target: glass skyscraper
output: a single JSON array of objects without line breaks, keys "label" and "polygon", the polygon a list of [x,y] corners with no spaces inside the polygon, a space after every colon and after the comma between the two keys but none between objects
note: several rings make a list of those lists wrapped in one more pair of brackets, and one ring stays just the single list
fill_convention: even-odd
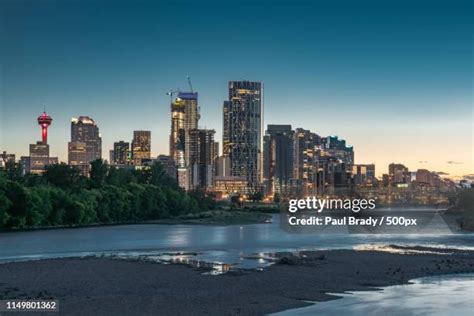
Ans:
[{"label": "glass skyscraper", "polygon": [[259,82],[245,81],[230,81],[228,86],[229,92],[229,101],[224,103],[223,112],[224,112],[223,153],[228,154],[231,162],[231,175],[234,176],[244,177],[247,181],[247,192],[254,193],[261,190],[262,166],[262,135],[263,113],[263,84]]}]

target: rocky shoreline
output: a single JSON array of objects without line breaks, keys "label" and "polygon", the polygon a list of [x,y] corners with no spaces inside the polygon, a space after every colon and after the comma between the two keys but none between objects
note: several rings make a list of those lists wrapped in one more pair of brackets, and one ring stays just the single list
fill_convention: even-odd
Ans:
[{"label": "rocky shoreline", "polygon": [[474,272],[474,252],[470,251],[417,247],[412,248],[391,246],[404,252],[392,252],[374,250],[345,250],[305,251],[298,253],[276,253],[277,263],[261,271],[236,271],[219,275],[203,274],[201,270],[186,265],[172,264],[165,265],[147,261],[135,261],[106,258],[65,258],[0,264],[0,299],[58,299],[61,314],[76,315],[108,315],[112,314],[129,315],[201,315],[260,315],[309,305],[308,301],[314,302],[338,299],[337,295],[326,293],[342,293],[348,291],[365,291],[391,285],[408,283],[411,279],[435,275]]}]

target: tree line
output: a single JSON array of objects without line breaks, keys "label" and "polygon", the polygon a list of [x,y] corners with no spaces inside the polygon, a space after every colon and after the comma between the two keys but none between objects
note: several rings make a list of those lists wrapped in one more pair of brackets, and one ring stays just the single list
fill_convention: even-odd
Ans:
[{"label": "tree line", "polygon": [[463,190],[457,197],[457,202],[456,207],[463,212],[463,217],[461,220],[461,227],[467,230],[474,231],[474,187]]},{"label": "tree line", "polygon": [[14,162],[8,162],[5,168],[0,170],[0,229],[7,229],[58,226],[66,226],[128,222],[136,222],[174,217],[181,215],[203,212],[215,207],[214,199],[200,191],[195,191],[187,193],[180,188],[174,179],[168,176],[161,164],[155,163],[151,167],[140,170],[118,168],[106,164],[102,159],[91,162],[90,178],[82,176],[79,170],[66,164],[58,164],[47,166],[44,173],[40,175],[27,174],[23,176],[19,164]]}]

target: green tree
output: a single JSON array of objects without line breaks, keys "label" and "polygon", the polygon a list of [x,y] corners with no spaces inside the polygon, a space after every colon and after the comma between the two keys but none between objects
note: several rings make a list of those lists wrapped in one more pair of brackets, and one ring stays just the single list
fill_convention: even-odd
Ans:
[{"label": "green tree", "polygon": [[64,215],[63,222],[67,225],[81,224],[83,223],[84,215],[84,205],[73,196],[69,195],[68,194],[63,201]]},{"label": "green tree", "polygon": [[132,182],[127,185],[126,188],[127,191],[130,192],[130,220],[134,220],[132,221],[143,219],[143,212],[144,214],[143,205],[143,200],[145,192],[145,187],[142,185]]},{"label": "green tree", "polygon": [[205,192],[201,190],[193,190],[188,193],[190,197],[191,198],[195,200],[200,211],[203,212],[207,211],[216,207],[215,197],[213,194]]},{"label": "green tree", "polygon": [[130,204],[131,194],[126,190],[122,188],[110,185],[106,185],[99,190],[100,194],[98,202],[97,216],[100,222],[106,223],[120,221],[126,221],[131,219],[131,209]]},{"label": "green tree", "polygon": [[8,211],[12,206],[12,202],[10,201],[2,190],[0,190],[0,228],[2,228],[6,227],[6,225],[10,218]]},{"label": "green tree", "polygon": [[131,183],[136,183],[137,181],[136,177],[135,176],[133,171],[125,168],[117,168],[114,166],[109,167],[109,171],[106,179],[106,183],[111,185],[118,186],[123,186],[127,185]]},{"label": "green tree", "polygon": [[8,160],[6,163],[5,168],[5,173],[7,178],[12,181],[22,181],[22,169],[21,164],[16,162],[12,160]]},{"label": "green tree", "polygon": [[52,206],[51,211],[47,217],[47,222],[51,225],[64,225],[65,207],[67,194],[64,190],[57,188],[51,188],[50,190],[51,202]]},{"label": "green tree", "polygon": [[169,177],[162,165],[158,163],[142,170],[110,167],[101,160],[92,161],[90,179],[83,177],[79,170],[65,164],[49,165],[43,175],[22,175],[17,165],[11,164],[8,169],[0,169],[0,228],[16,228],[63,225],[69,225],[134,221],[164,218],[203,211],[214,208],[215,204],[213,196],[202,191],[186,192],[181,189],[173,178]]},{"label": "green tree", "polygon": [[63,163],[59,164],[55,164],[47,166],[45,172],[42,176],[45,178],[46,182],[54,186],[67,190],[72,190],[81,188],[84,184],[84,177],[80,173],[78,169]]},{"label": "green tree", "polygon": [[33,206],[28,206],[35,210],[28,210],[29,214],[31,212],[40,214],[40,223],[37,225],[43,226],[47,226],[52,224],[48,221],[53,211],[53,200],[51,195],[52,187],[45,185],[41,185],[29,188],[30,196],[36,196],[36,199],[31,197],[29,203]]},{"label": "green tree", "polygon": [[175,179],[171,178],[167,173],[164,168],[162,164],[158,162],[155,162],[152,166],[150,172],[150,178],[149,182],[154,185],[161,186],[168,186],[172,187],[176,189],[179,189],[178,185]]},{"label": "green tree", "polygon": [[97,159],[91,162],[90,180],[91,186],[91,187],[96,188],[98,188],[104,185],[105,181],[106,181],[109,169],[108,165],[104,163],[105,162],[101,159]]},{"label": "green tree", "polygon": [[145,185],[145,189],[142,195],[142,210],[144,213],[143,219],[157,219],[167,217],[169,216],[168,208],[166,204],[166,197],[161,188],[157,186],[153,185]]},{"label": "green tree", "polygon": [[34,190],[28,190],[27,206],[25,219],[25,223],[27,227],[36,227],[41,226],[44,222],[44,216],[43,201],[40,195]]},{"label": "green tree", "polygon": [[137,180],[137,183],[142,184],[149,184],[151,179],[151,169],[149,168],[145,168],[143,169],[137,170],[133,170],[133,172],[132,172],[134,176]]},{"label": "green tree", "polygon": [[44,179],[45,178],[40,175],[36,174],[26,174],[24,177],[24,182],[26,186],[30,187],[34,187],[42,185],[45,183]]},{"label": "green tree", "polygon": [[74,200],[78,202],[82,212],[81,219],[81,224],[85,224],[96,223],[98,220],[97,216],[98,200],[99,196],[100,198],[100,193],[96,190],[81,190],[80,192],[74,195]]},{"label": "green tree", "polygon": [[173,190],[167,187],[166,186],[163,190],[164,195],[165,193],[167,204],[166,202],[168,210],[169,209],[171,217],[172,216],[177,216],[181,214],[183,214],[187,212],[187,205],[183,198],[178,191]]},{"label": "green tree", "polygon": [[460,192],[458,198],[458,205],[461,209],[468,210],[470,210],[474,215],[474,188],[468,188],[470,189],[465,189]]},{"label": "green tree", "polygon": [[11,201],[10,207],[7,210],[8,216],[9,218],[6,224],[7,227],[16,228],[23,228],[26,224],[28,193],[27,189],[19,183],[12,181],[6,181],[3,189],[5,195],[9,201]]}]

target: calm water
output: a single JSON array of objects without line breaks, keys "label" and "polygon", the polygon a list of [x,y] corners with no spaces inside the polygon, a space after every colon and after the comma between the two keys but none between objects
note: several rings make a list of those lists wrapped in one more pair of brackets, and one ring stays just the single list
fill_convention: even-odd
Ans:
[{"label": "calm water", "polygon": [[386,287],[382,291],[358,292],[344,295],[343,299],[320,303],[310,306],[274,314],[276,316],[333,315],[350,315],[354,316],[377,315],[447,315],[465,316],[473,315],[474,307],[474,274],[464,274],[466,275],[442,276],[430,277],[413,280],[413,284]]},{"label": "calm water", "polygon": [[353,248],[360,245],[375,244],[420,245],[441,247],[474,248],[474,234],[398,235],[387,235],[321,234],[289,234],[279,228],[279,215],[274,215],[272,224],[260,224],[237,226],[167,225],[132,225],[50,230],[8,233],[0,233],[0,262],[70,256],[112,254],[127,256],[147,255],[151,256],[171,252],[192,252],[194,259],[227,263],[239,267],[266,266],[265,254],[280,251],[295,251],[305,249]]}]

